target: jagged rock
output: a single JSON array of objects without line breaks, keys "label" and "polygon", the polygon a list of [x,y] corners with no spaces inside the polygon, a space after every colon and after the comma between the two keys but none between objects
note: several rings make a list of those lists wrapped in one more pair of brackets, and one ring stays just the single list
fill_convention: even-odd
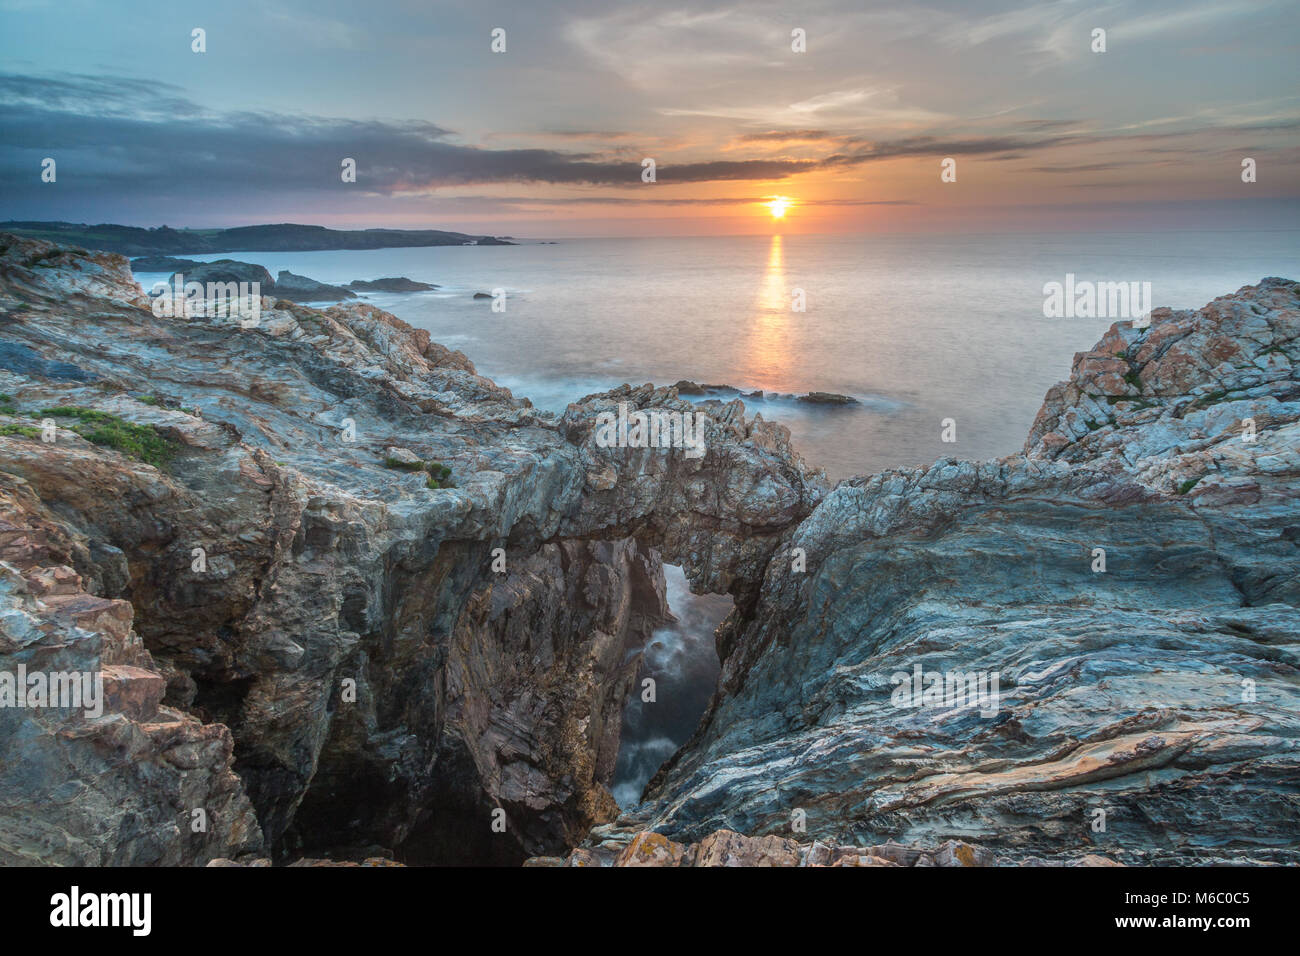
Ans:
[{"label": "jagged rock", "polygon": [[[219,739],[234,738],[234,793],[252,800],[264,839],[214,834],[205,858],[260,851],[275,856],[383,845],[410,862],[510,862],[567,849],[618,810],[605,787],[616,759],[621,715],[645,640],[667,617],[659,549],[707,586],[742,591],[787,524],[807,514],[826,489],[791,451],[784,428],[745,420],[739,403],[707,427],[708,455],[686,460],[679,449],[599,449],[591,439],[596,414],[618,400],[682,410],[664,391],[623,389],[583,400],[559,419],[475,374],[473,364],[382,310],[356,302],[321,310],[265,299],[256,329],[225,316],[155,318],[124,260],[0,235],[0,305],[21,300],[4,333],[33,360],[0,376],[0,390],[12,396],[19,420],[51,405],[82,406],[152,430],[175,447],[174,459],[162,469],[61,428],[53,445],[20,434],[0,435],[0,469],[59,509],[51,525],[85,545],[67,560],[96,598],[130,602],[138,632],[168,687],[162,705]],[[423,475],[383,466],[388,447],[452,467],[458,487],[430,490]],[[0,768],[0,786],[31,789],[20,758]],[[592,494],[587,482],[602,472],[614,483]],[[490,829],[495,809],[506,810],[506,833]],[[55,357],[77,376],[47,374]],[[505,570],[494,570],[496,548],[504,549]],[[118,767],[113,786],[126,786],[129,775]],[[112,843],[91,847],[106,858]]]},{"label": "jagged rock", "polygon": [[932,856],[935,866],[948,867],[962,867],[989,866],[995,863],[995,855],[987,849],[959,841],[948,841],[939,847]]},{"label": "jagged rock", "polygon": [[886,867],[896,866],[900,865],[888,859],[853,851],[851,848],[837,853],[833,862],[829,865],[833,867]]},{"label": "jagged rock", "polygon": [[937,866],[942,867],[993,866],[1001,861],[986,848],[952,840],[938,847],[885,845],[880,847],[838,846],[815,841],[809,845],[773,835],[748,836],[725,829],[709,834],[697,843],[684,846],[654,831],[635,829],[642,821],[634,815],[621,817],[619,823],[595,828],[581,846],[575,848],[566,858],[543,857],[530,859],[525,865],[537,866],[656,867],[859,867]]},{"label": "jagged rock", "polygon": [[338,860],[314,858],[300,858],[287,865],[291,867],[306,868],[333,868],[338,867],[349,868],[400,867],[404,864],[382,857],[369,857],[359,861]]},{"label": "jagged rock", "polygon": [[197,282],[202,284],[213,283],[259,283],[263,294],[269,294],[276,284],[268,270],[259,265],[230,259],[221,259],[206,263],[201,262],[175,270],[167,281],[170,286],[179,283]]},{"label": "jagged rock", "polygon": [[686,853],[686,848],[652,831],[641,831],[618,856],[613,865],[623,867],[638,867],[643,866],[662,867],[667,866],[671,867],[691,865]]},{"label": "jagged rock", "polygon": [[763,837],[750,837],[727,830],[720,830],[702,839],[694,849],[694,865],[702,867],[734,867],[745,866],[768,867],[797,867],[800,861],[799,846],[795,841],[771,835]]},{"label": "jagged rock", "polygon": [[[338,860],[315,858],[300,858],[286,865],[290,867],[301,868],[331,868],[336,867],[351,868],[400,867],[404,865],[385,857],[368,857],[358,861]],[[272,861],[265,857],[245,857],[238,860],[219,858],[208,861],[206,866],[218,868],[266,868],[272,866]]]},{"label": "jagged rock", "polygon": [[[230,317],[156,318],[122,258],[0,235],[0,391],[12,397],[1,441],[1,666],[120,668],[115,713],[79,724],[38,711],[0,710],[0,851],[4,861],[201,863],[214,858],[358,858],[357,848],[385,846],[406,862],[511,862],[573,850],[564,865],[613,865],[644,829],[664,835],[664,860],[720,861],[806,863],[812,850],[792,843],[791,811],[805,810],[808,840],[834,849],[830,865],[956,865],[1074,863],[1299,862],[1297,642],[1300,638],[1300,406],[1297,284],[1271,279],[1189,314],[1156,310],[1146,332],[1120,324],[1050,393],[1023,454],[992,462],[943,461],[827,485],[791,450],[786,429],[746,415],[740,400],[689,403],[675,389],[625,385],[548,415],[477,374],[470,361],[381,310],[357,302],[322,310],[266,299],[256,329]],[[695,737],[658,773],[636,815],[621,823],[606,789],[640,646],[666,616],[661,559],[681,564],[693,589],[732,594],[736,609],[717,633],[721,684]],[[41,408],[78,405],[143,429],[171,451],[161,468],[62,426],[53,444],[32,436]],[[704,454],[597,442],[598,416],[630,411],[704,415]],[[895,677],[918,666],[1001,675],[994,706],[895,706]],[[383,467],[389,447],[451,467],[458,487],[431,489],[424,475]],[[191,835],[176,807],[208,809],[209,832]],[[505,833],[491,829],[493,810],[505,810]]]},{"label": "jagged rock", "polygon": [[128,601],[95,597],[83,590],[87,582],[70,565],[88,562],[92,544],[49,511],[29,484],[0,470],[0,682],[38,673],[51,683],[75,674],[83,692],[89,689],[80,675],[98,675],[102,695],[97,708],[85,697],[62,700],[77,707],[16,707],[11,700],[0,706],[0,865],[191,865],[260,847],[263,834],[233,768],[230,731],[160,704],[166,683],[132,626],[132,609]]},{"label": "jagged rock", "polygon": [[101,667],[105,708],[121,713],[136,721],[147,721],[156,717],[165,694],[167,685],[166,679],[154,670],[126,665]]},{"label": "jagged rock", "polygon": [[355,298],[356,294],[347,288],[320,282],[304,276],[294,274],[286,270],[281,270],[276,277],[272,291],[276,297],[294,302],[304,302],[338,300]]},{"label": "jagged rock", "polygon": [[[1147,331],[1117,323],[1094,351],[1077,356],[1070,380],[1050,390],[1023,454],[991,462],[948,461],[841,482],[775,549],[804,548],[808,571],[772,560],[752,610],[731,617],[720,631],[721,687],[698,731],[651,783],[642,810],[647,826],[685,843],[727,826],[755,835],[788,833],[792,810],[805,809],[808,832],[827,842],[869,844],[880,840],[973,839],[1007,862],[1066,861],[1099,854],[1127,863],[1300,862],[1294,780],[1300,772],[1299,692],[1300,592],[1300,285],[1270,278],[1190,313],[1155,309]],[[1000,691],[988,715],[961,698],[921,707],[895,705],[893,694],[919,664],[927,673],[1000,673]],[[1105,812],[1106,830],[1093,831],[1097,810]]]},{"label": "jagged rock", "polygon": [[216,868],[269,868],[272,864],[271,859],[264,857],[258,857],[238,861],[225,858],[218,858],[208,861],[206,866]]}]

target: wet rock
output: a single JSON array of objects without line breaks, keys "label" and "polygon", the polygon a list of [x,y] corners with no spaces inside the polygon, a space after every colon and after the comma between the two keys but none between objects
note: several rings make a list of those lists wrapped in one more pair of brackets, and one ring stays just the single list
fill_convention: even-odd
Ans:
[{"label": "wet rock", "polygon": [[837,406],[859,404],[857,399],[847,395],[815,391],[799,396],[797,400],[804,403],[822,405],[833,405]]}]

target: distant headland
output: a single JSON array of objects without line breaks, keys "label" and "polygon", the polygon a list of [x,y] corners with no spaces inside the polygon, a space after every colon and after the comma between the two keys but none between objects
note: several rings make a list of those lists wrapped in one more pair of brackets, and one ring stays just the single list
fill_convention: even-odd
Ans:
[{"label": "distant headland", "polygon": [[468,245],[513,245],[505,238],[438,230],[401,230],[395,229],[335,230],[321,226],[286,223],[258,225],[221,229],[176,229],[166,226],[148,228],[111,224],[94,225],[56,221],[8,221],[0,223],[0,230],[23,236],[133,256],[186,255],[242,251],[273,252],[290,252]]}]

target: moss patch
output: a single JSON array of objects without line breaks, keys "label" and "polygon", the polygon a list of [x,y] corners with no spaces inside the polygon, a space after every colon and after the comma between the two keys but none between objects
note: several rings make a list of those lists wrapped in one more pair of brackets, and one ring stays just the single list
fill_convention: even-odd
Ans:
[{"label": "moss patch", "polygon": [[437,461],[431,461],[424,465],[430,476],[426,483],[426,487],[433,489],[456,487],[451,479],[452,469]]},{"label": "moss patch", "polygon": [[425,485],[431,489],[454,488],[455,484],[451,479],[452,472],[451,468],[439,462],[431,461],[424,465],[430,476]]},{"label": "moss patch", "polygon": [[15,424],[9,424],[0,427],[0,436],[9,436],[22,437],[32,439],[40,439],[41,431],[38,427]]},{"label": "moss patch", "polygon": [[72,431],[94,444],[111,448],[160,469],[169,464],[178,451],[178,444],[151,426],[134,424],[109,413],[76,406],[59,406],[41,410],[41,416],[76,419],[79,423],[70,427]]},{"label": "moss patch", "polygon": [[410,472],[426,471],[429,476],[426,482],[426,487],[433,489],[451,488],[455,486],[451,478],[452,472],[451,468],[437,461],[404,462],[391,457],[385,457],[383,463],[386,468]]},{"label": "moss patch", "polygon": [[412,472],[424,470],[424,463],[419,461],[415,462],[407,462],[391,457],[385,457],[383,461],[384,467],[391,469]]}]

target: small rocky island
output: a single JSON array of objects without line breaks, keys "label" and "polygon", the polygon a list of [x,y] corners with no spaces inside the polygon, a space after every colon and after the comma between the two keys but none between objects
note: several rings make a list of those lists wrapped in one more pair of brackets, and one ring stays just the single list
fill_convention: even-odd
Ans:
[{"label": "small rocky island", "polygon": [[[1300,283],[1271,277],[1191,311],[1153,310],[1149,328],[1119,322],[1049,391],[1022,451],[997,461],[948,460],[830,484],[793,451],[785,428],[748,415],[740,397],[718,402],[706,425],[707,455],[603,447],[593,439],[597,416],[623,408],[684,413],[694,408],[677,387],[621,386],[550,415],[476,373],[473,362],[382,310],[355,300],[319,310],[268,296],[256,329],[230,317],[156,318],[123,258],[0,233],[0,672],[94,672],[104,677],[103,713],[0,707],[0,864],[194,865],[388,857],[410,864],[915,866],[1300,863],[1300,660]],[[682,565],[692,590],[731,595],[735,609],[716,634],[723,673],[697,732],[653,778],[640,805],[621,815],[608,790],[640,649],[669,614],[662,563]],[[999,675],[993,707],[930,705],[896,686],[916,670]],[[195,808],[207,814],[202,833],[187,826]]]},{"label": "small rocky island", "polygon": [[237,260],[223,259],[205,262],[167,257],[144,257],[131,262],[132,272],[173,271],[166,281],[170,287],[182,282],[217,283],[258,283],[262,295],[295,302],[314,302],[337,301],[356,298],[359,292],[381,292],[404,293],[436,290],[439,286],[402,277],[392,277],[369,280],[354,280],[346,287],[328,284],[282,269],[274,279],[264,266]]}]

